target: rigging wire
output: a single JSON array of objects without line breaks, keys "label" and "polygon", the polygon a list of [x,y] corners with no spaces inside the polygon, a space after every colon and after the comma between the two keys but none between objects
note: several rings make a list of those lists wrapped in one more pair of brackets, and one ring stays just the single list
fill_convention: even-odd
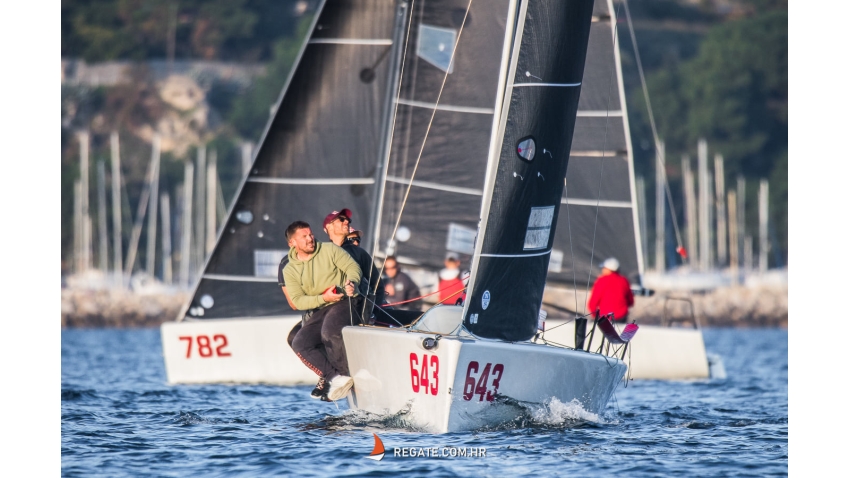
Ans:
[{"label": "rigging wire", "polygon": [[[595,248],[595,242],[598,223],[599,206],[601,199],[601,195],[602,183],[607,146],[609,126],[610,114],[611,88],[613,84],[614,75],[616,68],[612,68],[609,83],[607,104],[606,107],[606,115],[605,132],[602,152],[602,156],[600,160],[600,172],[597,193],[596,213],[594,223],[593,237],[591,246],[590,261],[586,289],[590,290],[590,284],[593,268],[593,260]],[[613,41],[613,48],[617,48],[618,44],[618,36],[617,19],[619,15],[620,6],[618,5],[616,13],[612,20],[614,26]],[[586,312],[586,300],[584,306]]]},{"label": "rigging wire", "polygon": [[671,191],[667,177],[665,166],[660,155],[661,147],[661,142],[657,130],[654,118],[654,115],[649,96],[641,59],[637,45],[636,38],[628,4],[628,0],[623,0],[627,22],[638,69],[639,75],[646,104],[656,150],[656,157],[657,163],[656,167],[660,168],[670,209],[677,242],[677,252],[684,258],[687,254],[684,248],[679,227]]},{"label": "rigging wire", "polygon": [[[425,133],[406,191],[400,207],[397,219],[390,238],[391,242],[395,238],[405,206],[413,184],[413,180],[416,174],[433,122],[448,77],[449,71],[454,61],[456,50],[460,40],[471,8],[472,0],[469,0],[462,22],[459,28],[458,32],[445,73]],[[382,277],[384,266],[386,261],[384,261],[379,272],[379,277]],[[398,104],[398,95],[396,101],[396,109]],[[376,236],[376,246],[378,244]],[[399,85],[402,83],[400,79]]]},{"label": "rigging wire", "polygon": [[[566,200],[567,224],[568,230],[568,237],[570,244],[571,263],[575,264],[575,255],[573,249],[573,244],[571,232],[571,224],[569,210],[569,206],[567,184],[566,176],[564,179],[564,197]],[[575,310],[578,311],[579,309],[578,294],[576,272],[575,267],[572,267],[573,279],[573,286],[575,298]]]},{"label": "rigging wire", "polygon": [[[387,162],[385,169],[383,181],[386,181],[386,171],[389,165],[390,155],[395,130],[395,126],[399,104],[398,100],[400,96],[401,87],[404,76],[404,71],[407,55],[407,47],[409,44],[409,39],[414,9],[415,0],[411,0],[410,11],[405,38],[398,82],[396,86],[395,104],[393,114],[392,123],[390,127],[388,143],[390,146],[385,159]],[[370,285],[372,284],[371,279],[371,275],[374,268],[374,258],[380,243],[379,238],[380,224],[377,224],[374,233],[375,236],[373,240],[372,257],[370,271]],[[376,294],[383,271],[383,263],[377,278],[374,282],[374,289],[371,294]],[[381,201],[382,197],[377,199]]]}]

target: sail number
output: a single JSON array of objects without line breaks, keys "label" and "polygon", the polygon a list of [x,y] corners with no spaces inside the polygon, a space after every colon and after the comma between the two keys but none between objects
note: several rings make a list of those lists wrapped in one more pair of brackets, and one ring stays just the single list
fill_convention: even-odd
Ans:
[{"label": "sail number", "polygon": [[437,395],[439,384],[439,358],[435,355],[424,354],[420,357],[415,353],[410,353],[410,368],[412,389],[414,393],[419,393],[423,392],[427,395]]},{"label": "sail number", "polygon": [[480,365],[477,361],[471,361],[468,366],[466,376],[463,393],[463,399],[467,401],[472,400],[475,395],[478,395],[478,401],[493,401],[497,393],[498,389],[504,370],[504,365],[487,363],[482,369]]},{"label": "sail number", "polygon": [[228,345],[227,337],[222,334],[216,334],[212,338],[212,341],[208,335],[199,335],[195,337],[191,336],[180,336],[179,340],[187,342],[186,359],[191,358],[192,355],[193,343],[197,343],[197,355],[203,358],[207,358],[215,356],[220,357],[227,357],[231,356],[231,352],[224,350]]}]

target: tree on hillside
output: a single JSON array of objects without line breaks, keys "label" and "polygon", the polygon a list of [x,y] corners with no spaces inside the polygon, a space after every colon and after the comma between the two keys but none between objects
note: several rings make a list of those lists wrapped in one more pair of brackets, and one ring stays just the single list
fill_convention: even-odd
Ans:
[{"label": "tree on hillside", "polygon": [[751,179],[771,178],[771,220],[776,226],[784,257],[787,253],[787,179],[788,101],[788,58],[787,9],[774,9],[750,17],[728,22],[712,28],[705,38],[696,57],[678,67],[661,70],[649,76],[648,83],[660,137],[666,144],[668,158],[676,158],[681,153],[693,153],[700,137],[707,139],[710,150],[724,155],[727,180],[741,174]]},{"label": "tree on hillside", "polygon": [[124,59],[140,60],[167,57],[169,37],[173,35],[175,57],[182,58],[251,61],[265,60],[269,57],[268,45],[291,32],[300,13],[295,11],[296,0],[62,0],[62,57],[82,58],[91,62]]}]

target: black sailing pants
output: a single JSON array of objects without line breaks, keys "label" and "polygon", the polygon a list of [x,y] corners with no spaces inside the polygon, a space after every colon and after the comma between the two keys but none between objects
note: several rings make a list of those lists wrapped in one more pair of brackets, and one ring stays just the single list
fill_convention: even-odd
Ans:
[{"label": "black sailing pants", "polygon": [[293,350],[306,365],[317,374],[327,379],[331,379],[337,374],[349,375],[348,363],[342,335],[342,328],[351,324],[352,311],[357,301],[351,301],[351,306],[347,297],[339,302],[315,311],[309,319],[295,335],[291,345]]}]

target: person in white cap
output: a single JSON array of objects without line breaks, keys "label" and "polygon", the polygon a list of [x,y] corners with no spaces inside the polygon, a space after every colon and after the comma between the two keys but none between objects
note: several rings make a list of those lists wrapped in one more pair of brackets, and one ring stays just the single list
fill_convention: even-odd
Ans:
[{"label": "person in white cap", "polygon": [[628,280],[623,276],[619,274],[619,261],[612,257],[605,260],[600,266],[602,270],[593,286],[588,304],[588,311],[595,314],[598,308],[599,316],[603,316],[613,312],[615,321],[625,323],[628,319],[628,310],[634,303],[634,297]]}]

